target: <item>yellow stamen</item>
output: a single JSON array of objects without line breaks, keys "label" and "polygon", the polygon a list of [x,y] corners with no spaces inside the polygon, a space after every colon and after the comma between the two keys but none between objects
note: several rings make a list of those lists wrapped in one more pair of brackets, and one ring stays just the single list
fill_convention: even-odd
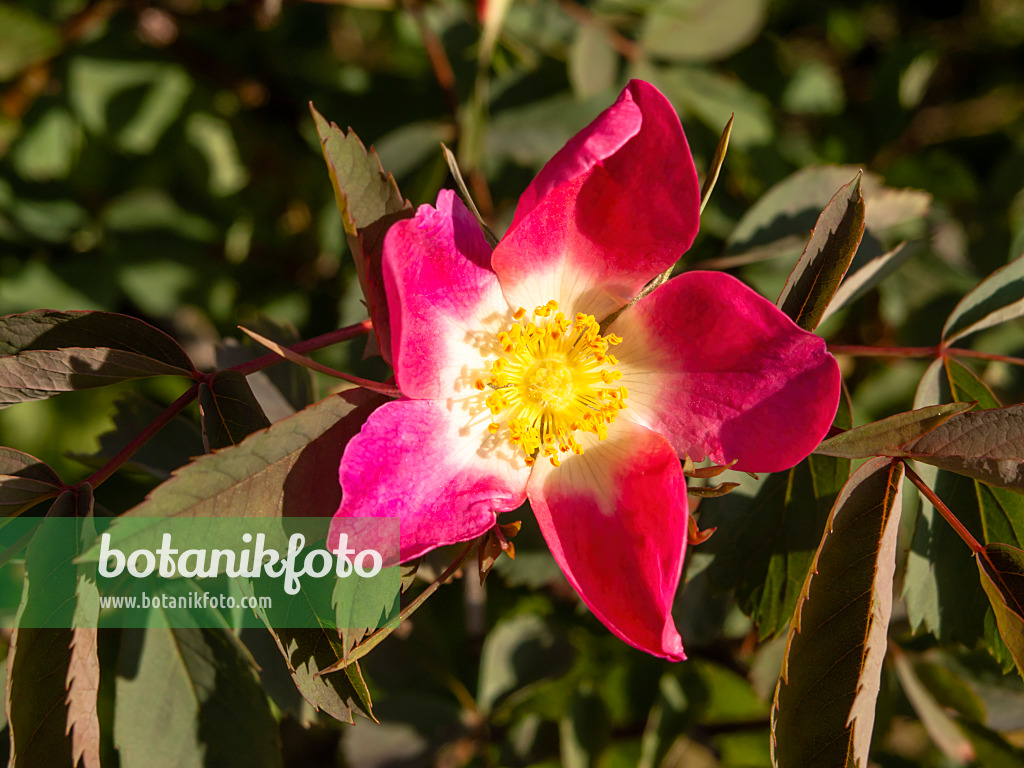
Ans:
[{"label": "yellow stamen", "polygon": [[578,313],[571,322],[560,310],[557,301],[552,300],[535,308],[530,321],[524,308],[519,308],[513,315],[514,322],[496,338],[503,353],[489,363],[489,378],[474,381],[475,388],[483,392],[488,385],[493,389],[484,400],[495,421],[488,425],[489,434],[504,433],[511,445],[522,450],[526,466],[533,466],[537,455],[547,457],[553,466],[560,466],[562,454],[582,454],[584,449],[574,433],[591,432],[601,441],[607,437],[608,427],[625,407],[626,387],[612,385],[621,377],[616,357],[607,353],[610,346],[622,343],[621,337],[601,334],[599,323],[592,315]]}]

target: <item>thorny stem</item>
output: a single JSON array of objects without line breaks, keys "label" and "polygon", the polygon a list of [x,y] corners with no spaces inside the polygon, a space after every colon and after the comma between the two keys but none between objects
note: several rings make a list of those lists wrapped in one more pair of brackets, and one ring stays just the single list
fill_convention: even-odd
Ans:
[{"label": "thorny stem", "polygon": [[[151,439],[198,396],[200,384],[212,378],[213,374],[197,373],[191,387],[163,411],[160,415],[104,465],[84,481],[95,488],[108,479],[118,469],[122,466],[147,442]],[[365,320],[360,323],[333,331],[295,344],[289,348],[298,354],[323,348],[336,343],[364,335],[372,329],[371,320]],[[284,358],[275,353],[271,353],[226,369],[246,375],[257,372],[282,362]]]},{"label": "thorny stem", "polygon": [[913,358],[930,357],[940,358],[945,357],[962,357],[992,361],[1024,366],[1024,358],[1015,357],[940,345],[924,347],[875,346],[833,344],[828,344],[828,350],[835,354],[842,354],[854,356],[869,356]]},{"label": "thorny stem", "polygon": [[396,629],[432,595],[436,590],[456,573],[473,553],[481,541],[476,539],[468,543],[458,558],[449,565],[447,569],[402,610],[398,616],[388,622],[356,647],[344,658],[319,671],[318,675],[324,675],[342,669],[367,654]]},{"label": "thorny stem", "polygon": [[905,461],[901,461],[904,466],[907,477],[940,513],[972,551],[976,555],[983,552],[984,548],[917,473]]}]

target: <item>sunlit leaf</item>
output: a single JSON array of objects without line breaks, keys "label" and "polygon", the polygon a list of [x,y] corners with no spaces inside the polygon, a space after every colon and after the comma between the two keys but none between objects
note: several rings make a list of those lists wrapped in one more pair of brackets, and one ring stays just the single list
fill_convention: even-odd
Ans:
[{"label": "sunlit leaf", "polygon": [[901,504],[903,467],[886,459],[869,459],[853,474],[837,500],[806,581],[791,624],[786,653],[772,711],[772,760],[776,768],[810,768],[854,765],[867,768],[882,663],[886,651]]},{"label": "sunlit leaf", "polygon": [[864,458],[874,456],[905,456],[904,446],[930,432],[952,417],[973,407],[971,403],[952,403],[923,408],[889,417],[839,434],[822,442],[815,451],[816,454],[854,458]]},{"label": "sunlit leaf", "polygon": [[735,121],[730,134],[730,144],[741,149],[766,144],[771,141],[774,131],[771,115],[771,103],[761,95],[739,80],[703,67],[688,65],[658,66],[642,61],[637,66],[636,75],[650,81],[663,91],[684,116],[691,114],[716,133],[735,115]]},{"label": "sunlit leaf", "polygon": [[999,632],[1011,655],[1018,671],[1024,678],[1024,550],[1004,544],[987,544],[983,553],[978,555],[977,560],[983,588],[993,608]]},{"label": "sunlit leaf", "polygon": [[1024,495],[1024,405],[978,410],[957,414],[918,439],[902,447],[906,455],[940,468],[977,479],[987,484],[1009,489]]},{"label": "sunlit leaf", "polygon": [[932,696],[916,674],[912,663],[901,650],[895,647],[891,655],[897,675],[907,697],[932,741],[954,765],[964,765],[974,759],[975,753],[970,741],[960,732],[955,722]]},{"label": "sunlit leaf", "polygon": [[619,56],[609,43],[605,30],[594,24],[580,25],[570,50],[567,63],[569,79],[577,98],[584,99],[613,91],[616,84]]},{"label": "sunlit leaf", "polygon": [[742,48],[752,41],[765,23],[766,5],[765,0],[660,0],[646,15],[640,38],[641,44],[647,53],[666,58],[685,61],[706,61],[720,59]]},{"label": "sunlit leaf", "polygon": [[702,185],[700,211],[703,212],[713,191],[726,155],[734,122],[734,114],[726,124],[721,134],[713,156],[706,173],[705,179]]},{"label": "sunlit leaf", "polygon": [[[959,537],[926,500],[922,499],[907,562],[903,594],[911,624],[916,630],[922,627],[944,642],[956,641],[972,647],[982,638],[999,660],[1009,663],[1010,657],[999,636],[994,618],[976,574],[977,567],[970,551]],[[976,539],[982,542],[1001,542],[1019,546],[1024,545],[1024,497],[1008,489],[989,486],[964,476],[918,464],[918,472]],[[973,372],[958,362],[948,359],[935,361],[922,379],[915,405],[922,406],[939,401],[977,402],[979,408],[992,409],[1001,407],[993,394]]]},{"label": "sunlit leaf", "polygon": [[5,2],[0,5],[0,81],[9,80],[30,65],[46,59],[58,52],[61,45],[60,30],[19,4]]},{"label": "sunlit leaf", "polygon": [[121,149],[140,154],[152,152],[163,134],[178,117],[194,85],[192,78],[182,66],[155,61],[140,61],[92,58],[79,56],[71,60],[68,76],[69,81],[68,92],[72,106],[88,131],[95,134],[111,136]]},{"label": "sunlit leaf", "polygon": [[380,353],[390,362],[390,336],[387,305],[381,270],[381,258],[386,231],[395,222],[413,215],[412,205],[402,197],[392,175],[384,171],[376,152],[371,148],[368,152],[354,131],[343,132],[335,123],[330,123],[310,105],[347,237],[355,260],[360,283],[379,342]]},{"label": "sunlit leaf", "polygon": [[470,193],[459,168],[456,156],[447,146],[441,145],[444,157],[460,195],[463,201],[476,218],[487,240],[492,248],[497,245],[499,238],[493,233],[484,220]]},{"label": "sunlit leaf", "polygon": [[825,321],[836,312],[851,304],[880,283],[919,251],[919,247],[913,246],[905,240],[891,250],[868,261],[862,265],[858,266],[859,259],[855,259],[822,317],[821,322]]},{"label": "sunlit leaf", "polygon": [[820,215],[805,249],[790,275],[777,303],[780,308],[805,330],[813,330],[821,319],[855,255],[864,231],[864,204],[861,192],[861,179],[859,174],[855,179],[838,191]]},{"label": "sunlit leaf", "polygon": [[246,651],[231,632],[207,629],[172,629],[159,627],[124,631],[119,658],[114,713],[114,736],[122,768],[205,768],[213,764],[227,768],[277,768],[282,765],[276,724]]},{"label": "sunlit leaf", "polygon": [[972,290],[958,303],[943,327],[942,336],[945,343],[950,344],[971,334],[1020,317],[1024,316],[1024,255],[1009,264],[995,271]]},{"label": "sunlit leaf", "polygon": [[[746,211],[727,239],[727,252],[729,256],[749,261],[800,252],[819,214],[834,195],[836,189],[860,171],[856,166],[813,166],[798,171],[772,187]],[[866,230],[885,244],[893,237],[906,238],[911,228],[916,234],[930,208],[931,195],[917,190],[888,188],[875,174],[865,173],[862,177]],[[878,258],[883,254],[878,251],[871,258]]]},{"label": "sunlit leaf", "polygon": [[29,400],[42,399],[63,392],[106,385],[128,379],[160,375],[189,375],[193,369],[190,359],[172,338],[142,321],[127,316],[95,312],[59,312],[39,310],[0,319],[0,408]]},{"label": "sunlit leaf", "polygon": [[251,433],[267,427],[271,424],[257,402],[243,375],[232,371],[222,371],[200,386],[199,400],[204,436],[208,449],[216,449],[238,444]]}]

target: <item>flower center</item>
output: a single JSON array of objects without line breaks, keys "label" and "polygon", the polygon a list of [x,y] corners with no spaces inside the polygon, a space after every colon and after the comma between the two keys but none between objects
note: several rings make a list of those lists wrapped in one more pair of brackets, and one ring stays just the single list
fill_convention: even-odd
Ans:
[{"label": "flower center", "polygon": [[503,425],[495,418],[504,413],[503,421],[508,441],[523,450],[526,465],[532,465],[538,455],[547,456],[554,466],[560,466],[560,453],[582,454],[584,449],[574,435],[579,431],[594,433],[602,441],[607,435],[607,427],[626,406],[627,389],[614,384],[621,376],[616,358],[607,350],[623,341],[613,334],[601,335],[599,325],[593,316],[580,313],[570,323],[553,300],[534,310],[532,319],[526,320],[526,309],[520,308],[513,316],[514,321],[507,331],[498,334],[498,342],[504,353],[491,362],[489,378],[476,379],[475,386],[480,391],[492,388],[485,401],[495,420],[489,426],[490,434],[500,434]]}]

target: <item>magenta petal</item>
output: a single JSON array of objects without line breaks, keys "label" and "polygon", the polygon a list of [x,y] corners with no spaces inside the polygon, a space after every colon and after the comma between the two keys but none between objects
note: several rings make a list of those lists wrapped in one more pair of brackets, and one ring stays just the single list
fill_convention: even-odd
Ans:
[{"label": "magenta petal", "polygon": [[397,517],[401,519],[401,561],[407,561],[439,546],[468,540],[482,534],[495,523],[496,513],[514,509],[524,502],[529,469],[487,433],[488,415],[466,415],[464,400],[449,406],[445,402],[405,400],[385,403],[368,418],[360,433],[349,441],[339,466],[343,500],[337,514],[344,517]]},{"label": "magenta petal", "polygon": [[699,216],[699,187],[692,157],[677,115],[665,97],[647,82],[631,81],[616,103],[598,117],[547,164],[521,198],[512,226],[496,249],[492,262],[510,304],[530,309],[553,298],[570,314],[581,311],[603,317],[629,301],[650,279],[667,269],[688,249],[697,232]]},{"label": "magenta petal", "polygon": [[801,329],[770,302],[728,274],[713,272],[689,272],[674,278],[624,312],[608,330],[625,339],[616,351],[629,395],[623,415],[666,435],[678,452],[700,461],[706,453],[718,464],[737,460],[736,469],[753,472],[771,472],[787,469],[805,458],[825,436],[836,414],[840,389],[840,371],[822,339]]},{"label": "magenta petal", "polygon": [[491,251],[474,217],[450,189],[439,192],[437,206],[421,205],[414,218],[395,223],[386,235],[383,258],[383,274],[390,315],[392,360],[398,385],[406,396],[414,398],[443,398],[476,393],[472,384],[484,367],[482,356],[490,350],[485,347],[512,319],[490,264]]},{"label": "magenta petal", "polygon": [[588,607],[613,633],[634,647],[677,662],[686,656],[670,613],[680,578],[687,537],[687,501],[685,479],[676,453],[663,437],[639,425],[618,421],[606,442],[588,441],[586,452],[580,456],[569,455],[556,470],[543,461],[538,462],[528,488],[530,501],[542,531],[557,562]]}]

